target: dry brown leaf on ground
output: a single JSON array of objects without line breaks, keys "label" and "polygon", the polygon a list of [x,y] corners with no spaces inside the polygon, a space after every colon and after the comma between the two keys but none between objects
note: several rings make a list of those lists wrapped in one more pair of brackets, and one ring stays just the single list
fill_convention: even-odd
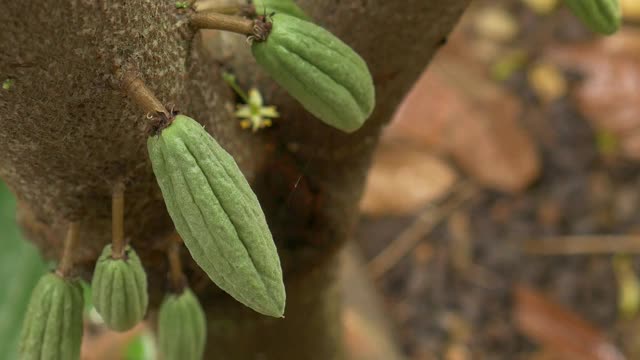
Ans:
[{"label": "dry brown leaf on ground", "polygon": [[509,116],[514,114],[512,108],[507,104],[494,103],[483,110],[478,108],[476,116],[461,119],[459,125],[461,129],[452,133],[452,154],[458,165],[481,183],[489,187],[506,192],[517,192],[522,190],[538,177],[540,169],[539,159],[533,144],[527,134],[519,127],[514,118]]},{"label": "dry brown leaf on ground", "polygon": [[519,329],[522,333],[548,350],[558,353],[565,360],[622,360],[626,358],[600,331],[573,312],[554,302],[532,288],[520,285],[516,285],[514,292],[515,303],[513,317]]},{"label": "dry brown leaf on ground", "polygon": [[355,309],[351,308],[345,308],[342,317],[343,335],[344,343],[351,360],[387,360],[392,358],[396,358],[399,360],[399,356],[390,353],[390,349],[385,348],[388,338],[383,338],[387,334],[381,334],[376,327],[377,325],[370,322],[362,313]]},{"label": "dry brown leaf on ground", "polygon": [[527,133],[520,127],[517,121],[521,111],[520,103],[505,91],[482,75],[464,69],[464,64],[455,62],[448,58],[438,60],[420,80],[399,111],[391,126],[386,130],[385,137],[390,140],[403,140],[430,146],[451,155],[458,165],[482,184],[495,189],[507,192],[516,192],[522,190],[538,177],[540,169],[540,161],[534,145]]},{"label": "dry brown leaf on ground", "polygon": [[446,80],[456,88],[457,92],[463,95],[461,108],[450,128],[451,153],[459,166],[483,184],[501,191],[512,192],[521,191],[538,177],[540,169],[540,162],[536,148],[530,137],[518,123],[518,119],[521,113],[521,103],[504,89],[490,80],[486,74],[475,71],[463,61],[458,62],[453,59],[444,59],[440,67]]},{"label": "dry brown leaf on ground", "polygon": [[446,83],[440,74],[431,67],[423,73],[398,109],[392,121],[383,134],[383,142],[395,142],[429,147],[441,151],[446,151],[447,139],[445,135],[449,132],[449,128],[456,117],[462,102],[458,93]]},{"label": "dry brown leaf on ground", "polygon": [[613,36],[602,38],[586,44],[563,46],[551,48],[547,53],[549,59],[568,69],[577,70],[584,74],[584,79],[573,94],[580,111],[594,124],[597,129],[611,133],[619,139],[623,154],[632,159],[640,160],[640,31],[626,29]]},{"label": "dry brown leaf on ground", "polygon": [[404,358],[396,342],[395,334],[383,310],[383,299],[379,295],[373,283],[369,280],[366,266],[360,250],[356,244],[349,244],[343,252],[340,275],[341,286],[343,297],[342,322],[342,336],[348,360],[400,360]]},{"label": "dry brown leaf on ground", "polygon": [[361,202],[361,208],[364,213],[371,215],[378,215],[391,214],[396,215],[411,214],[423,207],[428,203],[441,198],[446,195],[456,181],[456,174],[447,163],[437,157],[427,150],[406,145],[391,145],[387,144],[380,147],[374,156],[373,165],[368,177],[363,198]]},{"label": "dry brown leaf on ground", "polygon": [[[468,49],[475,42],[459,30],[451,35],[447,47],[441,50],[437,58],[421,77],[398,110],[393,121],[384,134],[384,141],[415,144],[428,147],[451,156],[461,168],[483,185],[505,192],[517,192],[525,188],[539,176],[540,162],[535,146],[528,135],[517,123],[522,110],[519,100],[490,79],[489,71],[476,59],[479,55]],[[466,19],[467,24],[473,26],[473,19]],[[479,20],[476,25],[485,23]],[[490,18],[495,15],[486,15]]]}]

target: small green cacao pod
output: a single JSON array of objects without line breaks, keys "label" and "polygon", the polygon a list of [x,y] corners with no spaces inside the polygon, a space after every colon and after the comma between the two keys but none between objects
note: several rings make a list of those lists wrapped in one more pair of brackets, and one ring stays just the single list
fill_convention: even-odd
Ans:
[{"label": "small green cacao pod", "polygon": [[240,302],[256,311],[269,316],[282,317],[285,305],[285,293],[279,257],[263,212],[257,198],[233,159],[195,120],[179,114],[159,135],[148,138],[148,150],[155,174],[168,210],[176,228],[194,260],[218,286]]},{"label": "small green cacao pod", "polygon": [[579,19],[589,27],[592,31],[608,35],[615,33],[619,29],[621,22],[621,10],[619,0],[565,0],[566,4]]},{"label": "small green cacao pod", "polygon": [[21,360],[79,360],[82,337],[84,300],[82,288],[79,282],[73,280],[65,279],[54,273],[48,273],[43,276],[36,285],[32,293],[23,325],[19,350]]},{"label": "small green cacao pod", "polygon": [[257,13],[264,13],[269,14],[273,13],[280,14],[285,14],[296,17],[303,20],[309,21],[310,19],[298,5],[292,0],[254,0],[253,3],[255,7]]},{"label": "small green cacao pod", "polygon": [[327,124],[348,133],[359,129],[372,112],[375,104],[375,91],[371,75],[365,62],[357,53],[339,39],[326,30],[312,23],[284,14],[277,14],[272,17],[272,30],[265,41],[254,41],[252,47],[253,54],[258,64],[278,83],[309,112]]},{"label": "small green cacao pod", "polygon": [[166,296],[161,305],[158,316],[158,344],[161,356],[165,360],[201,360],[206,342],[206,318],[203,310],[197,298],[190,289],[186,288],[179,294],[170,294]]},{"label": "small green cacao pod", "polygon": [[125,331],[130,329],[140,322],[145,316],[148,303],[147,280],[145,271],[136,253],[130,246],[126,247],[123,258],[113,259],[111,245],[107,245],[104,249],[96,264],[92,282],[92,299],[95,309],[101,316],[108,327],[117,331]]}]

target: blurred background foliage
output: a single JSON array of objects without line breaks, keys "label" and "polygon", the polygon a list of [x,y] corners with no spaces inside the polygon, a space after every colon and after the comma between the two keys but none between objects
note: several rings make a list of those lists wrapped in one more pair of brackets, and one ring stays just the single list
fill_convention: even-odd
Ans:
[{"label": "blurred background foliage", "polygon": [[15,219],[15,211],[16,203],[14,198],[4,183],[0,182],[0,242],[2,246],[0,253],[0,300],[0,352],[5,359],[17,359],[16,354],[21,325],[28,302],[31,291],[40,277],[47,269],[47,265],[43,260],[34,246],[24,240],[17,226]]}]

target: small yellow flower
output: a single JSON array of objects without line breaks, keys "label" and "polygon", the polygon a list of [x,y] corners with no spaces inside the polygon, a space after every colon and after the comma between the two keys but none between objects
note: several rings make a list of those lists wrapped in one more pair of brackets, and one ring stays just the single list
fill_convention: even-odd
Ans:
[{"label": "small yellow flower", "polygon": [[249,91],[247,104],[238,105],[234,115],[242,120],[240,124],[243,129],[251,128],[253,132],[272,125],[272,119],[280,117],[275,106],[264,106],[262,97],[258,90],[252,87]]}]

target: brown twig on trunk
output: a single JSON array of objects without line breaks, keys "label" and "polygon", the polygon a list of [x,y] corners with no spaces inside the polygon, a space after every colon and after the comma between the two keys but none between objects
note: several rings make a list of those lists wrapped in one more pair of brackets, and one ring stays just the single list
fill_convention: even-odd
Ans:
[{"label": "brown twig on trunk", "polygon": [[200,29],[210,29],[228,31],[245,35],[252,35],[254,31],[255,21],[241,17],[212,12],[207,12],[205,13],[197,13],[192,16],[190,21],[192,25]]},{"label": "brown twig on trunk", "polygon": [[122,87],[124,91],[142,110],[151,115],[163,114],[168,118],[170,115],[165,107],[155,95],[136,74],[132,72],[127,72],[122,79]]}]

